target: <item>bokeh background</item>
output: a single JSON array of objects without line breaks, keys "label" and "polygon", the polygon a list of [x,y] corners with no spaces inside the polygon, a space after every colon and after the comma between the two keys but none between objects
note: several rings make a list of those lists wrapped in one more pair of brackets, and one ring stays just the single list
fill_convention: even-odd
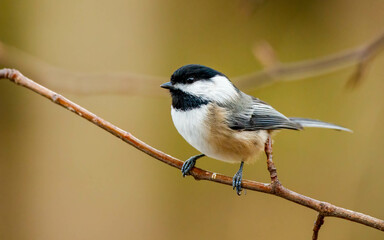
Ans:
[{"label": "bokeh background", "polygon": [[[276,197],[249,191],[239,198],[229,186],[202,181],[198,182],[191,177],[182,178],[179,171],[153,159],[86,121],[28,90],[16,86],[8,81],[0,81],[0,239],[20,240],[27,239],[295,239],[310,239],[316,212]],[[384,31],[384,2],[379,0],[287,1],[280,0],[250,1],[216,1],[84,0],[51,1],[47,0],[0,0],[0,41],[60,69],[84,73],[130,73],[168,78],[174,70],[185,64],[198,63],[210,66],[223,72],[231,78],[261,70],[261,66],[252,53],[253,43],[264,40],[271,44],[282,62],[291,62],[315,58],[358,46],[369,41]],[[383,131],[384,113],[384,56],[378,55],[371,64],[360,85],[352,90],[344,87],[355,68],[348,68],[325,75],[292,82],[277,83],[263,88],[243,90],[268,102],[288,116],[311,117],[340,124],[354,130],[353,134],[311,128],[302,132],[284,131],[275,137],[274,158],[282,184],[294,191],[383,219],[384,186]],[[186,159],[197,152],[182,139],[173,126],[170,114],[170,98],[161,88],[153,87],[152,81],[136,83],[144,87],[137,93],[79,94],[58,87],[65,79],[52,77],[46,85],[155,147],[180,159]],[[319,239],[384,239],[380,231],[340,219],[327,218]],[[245,168],[245,178],[265,182],[270,181],[263,155],[258,162]],[[232,176],[239,167],[206,158],[198,162],[199,167]],[[1,67],[16,67],[39,83],[36,72],[44,76],[44,69],[32,69],[17,63],[24,60],[22,56],[12,56],[15,63],[1,63]],[[98,83],[80,78],[70,86],[75,89],[78,84],[90,89],[100,87]],[[102,83],[119,90],[119,83],[105,77]]]}]

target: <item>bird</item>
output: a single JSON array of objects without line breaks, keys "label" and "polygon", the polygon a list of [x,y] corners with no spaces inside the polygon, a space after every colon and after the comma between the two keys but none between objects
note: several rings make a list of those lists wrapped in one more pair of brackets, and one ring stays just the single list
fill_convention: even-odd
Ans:
[{"label": "bird", "polygon": [[276,110],[266,102],[240,91],[230,80],[226,75],[209,67],[197,64],[190,64],[178,68],[172,75],[169,82],[162,84],[162,88],[169,90],[172,99],[171,114],[174,125],[182,137],[191,145],[201,153],[186,160],[181,169],[183,177],[189,174],[199,158],[206,156],[229,163],[240,163],[240,167],[233,178],[232,185],[237,194],[241,196],[242,188],[241,184],[243,172],[243,165],[254,162],[264,150],[265,145],[272,133],[283,129],[298,130],[308,127],[325,128],[351,132],[351,130],[334,124],[312,119],[302,118],[289,118]]}]

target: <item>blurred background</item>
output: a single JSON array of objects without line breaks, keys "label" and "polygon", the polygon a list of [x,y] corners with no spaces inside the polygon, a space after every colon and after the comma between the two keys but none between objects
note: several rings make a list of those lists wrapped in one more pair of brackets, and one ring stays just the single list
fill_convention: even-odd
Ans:
[{"label": "blurred background", "polygon": [[[263,66],[255,59],[252,49],[256,42],[268,41],[282,62],[293,62],[316,58],[359,46],[370,41],[384,31],[384,2],[379,0],[287,1],[277,0],[189,1],[111,0],[107,1],[79,0],[54,1],[42,0],[0,0],[0,41],[13,49],[7,56],[4,50],[0,67],[15,67],[37,82],[49,75],[45,85],[164,152],[184,160],[198,153],[182,139],[173,126],[170,114],[170,96],[158,86],[162,80],[166,81],[175,69],[189,63],[203,64],[221,71],[236,81],[236,77],[262,70]],[[196,181],[191,177],[182,178],[179,171],[151,158],[106,132],[32,92],[6,81],[0,81],[0,239],[234,239],[311,239],[316,212],[277,197],[250,191],[238,198],[231,187],[204,181]],[[260,88],[242,88],[246,92],[262,99],[287,116],[310,117],[339,124],[354,130],[354,134],[317,129],[309,129],[301,132],[283,131],[275,137],[274,158],[281,182],[287,187],[302,194],[384,219],[384,162],[382,153],[384,134],[384,96],[384,56],[379,55],[371,62],[357,89],[344,87],[356,68],[351,67],[323,75],[292,82],[282,82]],[[383,232],[362,225],[339,219],[326,218],[319,239],[383,239]],[[264,154],[256,164],[245,167],[244,178],[269,183]],[[205,158],[197,162],[198,167],[232,176],[239,166]],[[123,82],[112,74],[125,73],[155,77]],[[85,75],[75,79],[50,72],[53,68]],[[93,81],[89,74],[106,73],[102,80]],[[80,94],[75,90],[81,87],[99,94]],[[119,91],[121,85],[128,84],[126,91]],[[34,57],[25,62],[28,55]]]}]

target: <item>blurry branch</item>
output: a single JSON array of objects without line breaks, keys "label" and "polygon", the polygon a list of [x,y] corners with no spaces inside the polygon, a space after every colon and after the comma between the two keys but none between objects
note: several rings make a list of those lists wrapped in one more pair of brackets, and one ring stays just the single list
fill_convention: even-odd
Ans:
[{"label": "blurry branch", "polygon": [[89,95],[94,94],[118,94],[155,96],[159,94],[158,87],[162,82],[169,81],[165,78],[126,73],[82,73],[74,72],[62,69],[49,64],[16,48],[12,47],[0,42],[0,66],[4,66],[22,69],[22,71],[41,81],[42,84],[58,89],[61,91],[77,94],[85,94]]},{"label": "blurry branch", "polygon": [[[157,90],[159,85],[167,80],[167,78],[126,73],[81,73],[65,70],[51,65],[13,47],[8,46],[0,42],[0,66],[5,66],[20,69],[25,73],[40,80],[42,84],[58,89],[61,91],[80,94],[103,94],[107,93],[131,95],[158,96],[165,96],[165,93]],[[255,88],[280,81],[291,81],[320,75],[335,71],[350,66],[357,65],[357,69],[349,81],[349,85],[356,85],[363,77],[368,65],[371,61],[384,47],[384,32],[379,37],[368,43],[351,50],[320,58],[298,62],[290,63],[281,63],[279,62],[273,49],[267,42],[263,42],[257,45],[253,50],[255,56],[263,65],[266,68],[262,71],[239,77],[233,79],[237,86],[241,88]]]},{"label": "blurry branch", "polygon": [[318,234],[321,227],[324,223],[324,215],[320,214],[319,214],[317,218],[317,219],[314,224],[312,240],[317,240],[318,238]]},{"label": "blurry branch", "polygon": [[266,0],[240,0],[239,3],[239,9],[241,13],[247,17],[249,17],[255,14],[261,7],[261,6],[265,4]]},{"label": "blurry branch", "polygon": [[[132,146],[154,158],[175,168],[181,169],[183,162],[150,146],[132,135],[132,134],[121,129],[99,117],[82,107],[74,103],[62,96],[46,88],[23,76],[19,71],[11,69],[0,69],[0,79],[4,78],[10,80],[14,83],[29,89],[47,98],[57,104],[71,111],[124,141]],[[286,188],[278,181],[275,167],[272,161],[268,164],[272,182],[269,184],[246,180],[242,180],[242,187],[245,189],[261,192],[277,196],[314,210],[319,213],[318,222],[313,230],[315,235],[320,228],[323,217],[335,217],[345,219],[384,231],[384,221],[365,214],[343,208],[299,194]],[[232,178],[221,174],[211,172],[197,168],[192,168],[191,175],[197,180],[206,180],[228,185],[232,187]],[[266,152],[268,159],[272,160],[272,152],[268,148],[271,143],[269,140],[266,146]],[[274,173],[276,173],[276,177],[274,182]]]},{"label": "blurry branch", "polygon": [[253,88],[268,84],[274,83],[280,81],[291,81],[321,75],[348,67],[353,65],[357,65],[357,68],[347,84],[353,86],[359,83],[366,71],[368,65],[374,57],[378,55],[384,48],[384,32],[382,34],[370,42],[354,49],[320,58],[298,62],[290,63],[280,63],[277,59],[276,55],[271,46],[266,42],[262,42],[256,45],[253,50],[254,55],[262,64],[265,68],[265,70],[237,78],[237,85],[244,88]]},{"label": "blurry branch", "polygon": [[264,67],[266,69],[270,69],[275,67],[280,64],[280,63],[273,48],[272,47],[268,42],[264,41],[259,41],[261,42],[256,43],[253,48],[252,50],[255,57]]}]

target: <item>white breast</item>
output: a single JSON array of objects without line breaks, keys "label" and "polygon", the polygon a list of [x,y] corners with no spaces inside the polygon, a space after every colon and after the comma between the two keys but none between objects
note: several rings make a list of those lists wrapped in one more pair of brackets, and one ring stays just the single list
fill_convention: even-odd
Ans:
[{"label": "white breast", "polygon": [[185,111],[177,110],[172,107],[171,112],[172,118],[175,126],[178,131],[184,138],[187,142],[199,151],[205,154],[209,154],[211,151],[211,149],[208,142],[208,138],[209,130],[206,125],[206,120],[208,108],[208,105],[204,105],[199,108],[194,109]]},{"label": "white breast", "polygon": [[[208,104],[195,109],[185,111],[177,110],[172,107],[171,113],[174,124],[179,133],[182,135],[187,142],[199,151],[207,156],[223,161],[233,163],[244,161],[244,162],[249,163],[253,162],[259,154],[259,153],[263,151],[264,144],[268,136],[267,131],[238,131],[227,132],[229,131],[227,126],[223,126],[223,123],[215,118],[212,119],[212,114],[208,114],[208,111],[211,106]],[[212,120],[217,123],[212,125],[214,131],[206,125]],[[213,134],[217,134],[214,139],[212,138]],[[210,120],[207,116],[211,116]],[[218,114],[216,117],[220,117]]]}]

